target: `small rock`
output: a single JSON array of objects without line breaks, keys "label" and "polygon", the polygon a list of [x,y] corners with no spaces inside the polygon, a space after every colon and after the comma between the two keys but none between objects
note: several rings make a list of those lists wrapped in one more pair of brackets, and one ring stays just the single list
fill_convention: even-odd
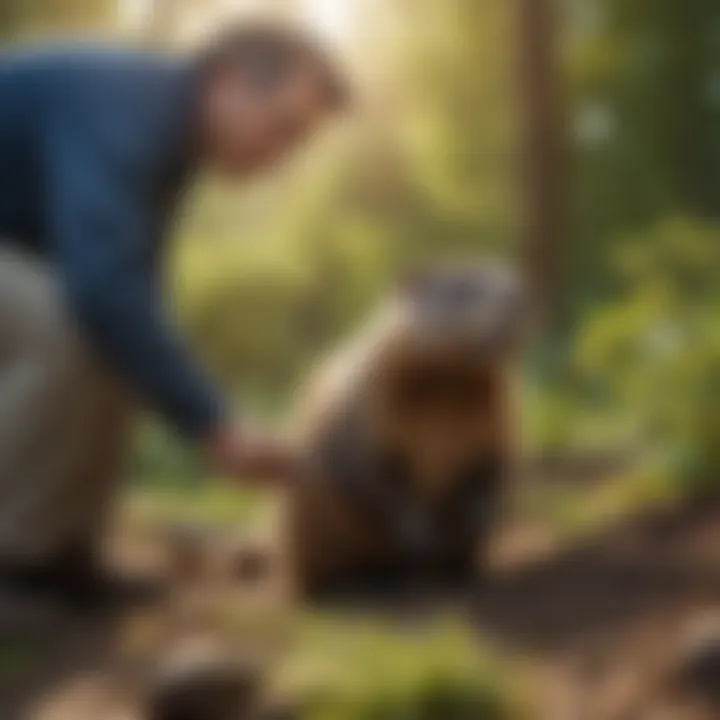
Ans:
[{"label": "small rock", "polygon": [[150,693],[148,718],[151,720],[251,720],[254,716],[262,685],[264,670],[255,663],[203,651],[198,654],[184,653],[172,658],[161,671]]},{"label": "small rock", "polygon": [[689,693],[705,701],[720,705],[720,629],[715,632],[694,638],[683,652],[675,672],[676,682],[681,691]]}]

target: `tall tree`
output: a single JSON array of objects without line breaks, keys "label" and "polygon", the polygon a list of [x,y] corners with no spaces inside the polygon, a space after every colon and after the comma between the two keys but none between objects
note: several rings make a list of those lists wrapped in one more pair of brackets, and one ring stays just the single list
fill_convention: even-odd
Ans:
[{"label": "tall tree", "polygon": [[523,105],[525,147],[523,216],[525,221],[524,254],[526,272],[535,300],[535,306],[550,326],[556,321],[562,295],[566,221],[565,155],[563,145],[565,135],[561,115],[561,72],[558,54],[558,22],[555,0],[519,0],[520,71]]},{"label": "tall tree", "polygon": [[606,260],[627,232],[635,232],[674,213],[720,220],[720,5],[712,0],[573,0],[567,3],[566,25],[567,69],[573,91],[574,141],[571,190],[573,247],[569,249],[572,276],[581,280],[576,281],[574,301],[579,310],[614,290],[614,274]]}]

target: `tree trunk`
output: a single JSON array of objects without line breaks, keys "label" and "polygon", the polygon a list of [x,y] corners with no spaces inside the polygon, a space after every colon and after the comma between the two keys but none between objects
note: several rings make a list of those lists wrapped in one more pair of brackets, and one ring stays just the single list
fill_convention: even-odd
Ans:
[{"label": "tree trunk", "polygon": [[545,328],[557,325],[562,295],[566,192],[565,181],[564,134],[561,105],[561,77],[557,38],[557,9],[554,0],[518,0],[520,51],[520,74],[524,135],[523,186],[524,190],[523,215],[524,226],[523,263],[539,323]]}]

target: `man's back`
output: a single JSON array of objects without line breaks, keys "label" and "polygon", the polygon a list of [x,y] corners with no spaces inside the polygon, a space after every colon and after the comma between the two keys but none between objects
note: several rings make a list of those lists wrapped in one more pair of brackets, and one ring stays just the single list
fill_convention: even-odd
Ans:
[{"label": "man's back", "polygon": [[86,49],[30,52],[0,56],[0,240],[46,255],[56,273],[71,312],[90,344],[137,393],[191,435],[217,421],[219,402],[216,393],[194,363],[162,312],[156,281],[158,252],[177,196],[193,160],[193,121],[197,112],[196,75],[190,63],[143,53]]},{"label": "man's back", "polygon": [[[0,235],[43,252],[53,253],[47,226],[52,192],[54,155],[63,143],[93,144],[112,162],[134,163],[148,173],[148,177],[138,179],[157,189],[165,169],[183,149],[181,133],[187,129],[188,117],[189,72],[181,65],[148,54],[87,48],[82,50],[63,49],[0,54],[0,189]],[[82,178],[82,168],[78,168],[77,182],[93,182],[88,178]]]}]

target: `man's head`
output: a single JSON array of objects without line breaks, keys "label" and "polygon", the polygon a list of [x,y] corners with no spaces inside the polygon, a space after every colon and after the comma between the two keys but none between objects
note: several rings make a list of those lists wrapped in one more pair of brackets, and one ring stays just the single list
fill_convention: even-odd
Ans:
[{"label": "man's head", "polygon": [[296,30],[269,24],[239,26],[217,39],[202,54],[201,140],[203,157],[212,166],[226,174],[240,175],[269,168],[294,150],[315,131],[323,121],[344,108],[348,101],[348,92],[341,75],[329,56],[312,40]]}]

